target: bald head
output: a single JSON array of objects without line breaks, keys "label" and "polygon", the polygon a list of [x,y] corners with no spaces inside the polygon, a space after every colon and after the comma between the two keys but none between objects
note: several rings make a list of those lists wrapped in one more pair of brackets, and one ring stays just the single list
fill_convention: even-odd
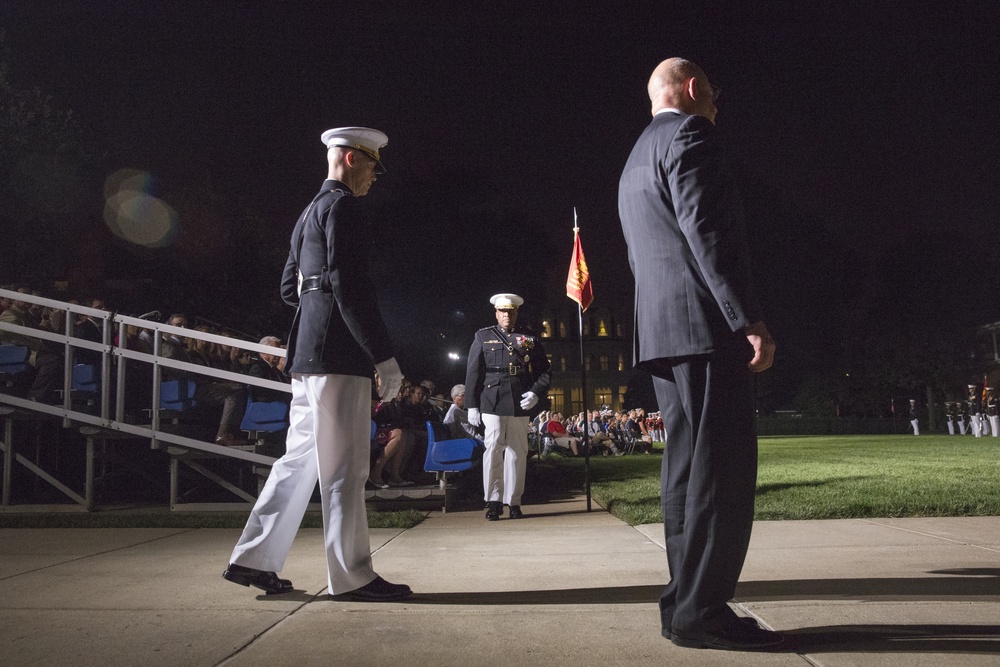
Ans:
[{"label": "bald head", "polygon": [[674,108],[688,114],[704,116],[714,123],[717,110],[714,103],[712,89],[707,76],[696,63],[677,57],[662,61],[654,70],[648,82],[647,90],[651,103],[651,111],[653,115],[665,108]]}]

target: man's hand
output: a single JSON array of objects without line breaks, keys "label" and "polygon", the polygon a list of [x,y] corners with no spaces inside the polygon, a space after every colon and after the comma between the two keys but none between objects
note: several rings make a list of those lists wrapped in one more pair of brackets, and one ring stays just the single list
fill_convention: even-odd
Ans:
[{"label": "man's hand", "polygon": [[482,420],[479,408],[470,408],[468,412],[468,423],[474,427],[478,427],[482,425]]},{"label": "man's hand", "polygon": [[533,391],[527,391],[522,394],[522,399],[519,406],[524,410],[531,410],[538,402],[539,398]]},{"label": "man's hand", "polygon": [[772,365],[776,347],[774,340],[771,337],[764,322],[760,321],[745,328],[744,331],[748,339],[754,350],[754,357],[748,364],[749,369],[753,372],[760,372],[768,369]]},{"label": "man's hand", "polygon": [[396,359],[393,357],[376,364],[376,386],[379,398],[389,400],[395,399],[399,392],[403,379],[403,375]]}]

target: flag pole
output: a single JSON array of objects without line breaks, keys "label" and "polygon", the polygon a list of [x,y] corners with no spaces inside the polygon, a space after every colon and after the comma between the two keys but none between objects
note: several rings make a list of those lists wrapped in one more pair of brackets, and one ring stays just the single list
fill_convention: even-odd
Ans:
[{"label": "flag pole", "polygon": [[[585,461],[585,480],[586,508],[588,512],[592,511],[592,503],[590,473],[590,457],[589,434],[590,423],[587,413],[587,392],[585,355],[583,329],[583,308],[582,303],[578,302],[578,327],[580,346],[581,397],[584,418],[583,435],[583,446]],[[579,232],[576,209],[574,206],[574,243]]]}]

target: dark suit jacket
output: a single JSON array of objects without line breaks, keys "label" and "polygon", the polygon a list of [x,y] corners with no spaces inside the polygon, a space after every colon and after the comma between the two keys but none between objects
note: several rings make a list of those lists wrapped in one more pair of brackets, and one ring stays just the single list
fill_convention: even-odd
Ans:
[{"label": "dark suit jacket", "polygon": [[491,327],[477,331],[469,353],[466,380],[466,409],[478,408],[484,413],[502,416],[529,416],[529,412],[521,409],[520,403],[523,392],[532,391],[544,402],[551,380],[550,365],[539,337],[530,329],[515,327],[507,336],[517,349],[529,357],[528,368],[524,373],[513,376],[494,370],[508,367],[512,360],[510,353]]},{"label": "dark suit jacket", "polygon": [[[335,180],[326,180],[320,193],[295,226],[291,238],[291,249],[282,277],[281,294],[286,303],[298,307],[288,338],[289,343],[286,373],[336,374],[372,377],[375,364],[395,356],[377,304],[376,295],[369,273],[372,233],[361,200],[355,197],[347,186]],[[322,289],[298,295],[298,274],[304,276],[322,276]]]},{"label": "dark suit jacket", "polygon": [[634,364],[652,372],[666,359],[709,353],[741,344],[750,346],[740,331],[763,318],[750,281],[743,210],[734,180],[725,162],[715,127],[705,118],[666,111],[657,115],[636,142],[620,179],[619,212],[635,280]]}]

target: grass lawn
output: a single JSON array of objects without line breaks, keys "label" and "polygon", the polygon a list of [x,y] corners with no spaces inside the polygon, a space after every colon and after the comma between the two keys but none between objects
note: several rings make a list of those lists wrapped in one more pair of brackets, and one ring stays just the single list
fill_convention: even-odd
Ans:
[{"label": "grass lawn", "polygon": [[[929,435],[925,436],[864,436],[761,437],[755,518],[763,520],[818,519],[872,517],[1000,515],[1000,439]],[[611,512],[632,525],[662,521],[659,503],[660,454],[591,459],[592,498]],[[583,459],[559,458],[551,464],[567,473],[566,479],[582,488]]]}]

